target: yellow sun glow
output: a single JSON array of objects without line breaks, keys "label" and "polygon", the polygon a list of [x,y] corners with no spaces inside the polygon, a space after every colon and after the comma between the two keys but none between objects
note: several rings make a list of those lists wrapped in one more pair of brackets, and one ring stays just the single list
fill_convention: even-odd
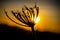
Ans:
[{"label": "yellow sun glow", "polygon": [[40,17],[38,16],[35,22],[36,23],[38,23],[40,21]]}]

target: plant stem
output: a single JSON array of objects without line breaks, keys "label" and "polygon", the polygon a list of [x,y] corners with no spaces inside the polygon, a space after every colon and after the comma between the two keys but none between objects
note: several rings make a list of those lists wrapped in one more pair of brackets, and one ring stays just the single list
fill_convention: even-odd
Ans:
[{"label": "plant stem", "polygon": [[32,31],[33,40],[37,40],[36,34],[34,30],[34,27],[31,27]]}]

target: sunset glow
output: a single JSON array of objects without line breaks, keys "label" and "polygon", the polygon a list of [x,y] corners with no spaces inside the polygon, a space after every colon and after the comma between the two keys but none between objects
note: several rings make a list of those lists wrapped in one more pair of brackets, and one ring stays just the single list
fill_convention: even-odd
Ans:
[{"label": "sunset glow", "polygon": [[[35,30],[42,31],[42,32],[45,31],[53,32],[60,33],[60,25],[59,27],[60,24],[58,24],[58,21],[60,21],[58,17],[58,7],[56,6],[57,5],[52,3],[52,6],[51,3],[43,1],[42,3],[42,1],[38,1],[37,4],[37,5],[39,8],[39,13],[37,18],[34,22],[36,23],[35,28]],[[15,13],[18,9],[20,13],[21,11],[21,9],[24,8],[24,5],[28,5],[26,6],[29,7],[29,8],[34,6],[35,1],[34,3],[34,1],[30,1],[26,2],[27,1],[22,2],[24,1],[20,1],[14,2],[16,1],[12,2],[14,1],[10,2],[1,2],[1,3],[0,7],[1,5],[0,12],[0,24],[5,24],[10,26],[14,26],[27,30],[31,31],[29,30],[31,30],[30,27],[26,27],[18,25],[13,22],[7,18],[5,14],[4,9],[8,12],[9,17],[13,19],[15,21],[19,23],[20,23],[22,22],[18,22],[20,21],[18,20],[11,14],[11,10],[13,10]],[[33,21],[33,18],[32,19]],[[31,21],[31,20],[30,19],[30,21]]]},{"label": "sunset glow", "polygon": [[40,17],[38,16],[36,19],[35,23],[38,23],[40,21]]}]

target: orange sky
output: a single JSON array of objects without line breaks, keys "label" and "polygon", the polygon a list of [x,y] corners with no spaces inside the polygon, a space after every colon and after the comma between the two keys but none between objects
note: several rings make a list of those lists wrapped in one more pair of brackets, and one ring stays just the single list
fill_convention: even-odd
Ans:
[{"label": "orange sky", "polygon": [[[40,21],[37,23],[36,24],[34,28],[36,28],[34,29],[42,32],[47,31],[58,33],[60,33],[60,26],[58,24],[58,19],[57,15],[58,11],[57,7],[54,5],[49,4],[45,3],[41,4],[38,2],[37,1],[37,5],[39,8],[39,15]],[[20,12],[22,7],[23,9],[24,5],[25,5],[29,7],[33,7],[34,6],[34,2],[30,3],[16,2],[10,2],[12,3],[7,2],[4,4],[5,3],[1,3],[0,12],[0,24],[6,24],[10,26],[16,26],[23,29],[31,31],[30,30],[32,29],[30,27],[26,27],[22,26],[21,28],[21,26],[16,24],[8,19],[5,14],[3,10],[3,9],[7,9],[5,10],[7,11],[9,16],[14,20],[19,23],[21,23],[16,19],[15,18],[11,13],[10,11],[12,10],[16,11],[19,10]],[[32,4],[32,5],[31,6],[31,4]]]}]

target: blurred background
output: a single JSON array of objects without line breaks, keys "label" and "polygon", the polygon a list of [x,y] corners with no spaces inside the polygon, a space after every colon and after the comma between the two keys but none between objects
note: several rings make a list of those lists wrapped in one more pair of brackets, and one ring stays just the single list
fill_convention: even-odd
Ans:
[{"label": "blurred background", "polygon": [[[24,34],[25,36],[20,38],[25,38],[28,37],[28,34],[30,36],[29,38],[31,39],[30,37],[31,37],[31,28],[29,27],[20,26],[20,25],[14,23],[15,23],[8,19],[7,16],[5,15],[5,13],[4,13],[4,8],[7,12],[10,18],[12,18],[13,20],[16,21],[16,22],[21,23],[21,22],[18,21],[14,16],[12,15],[11,10],[15,11],[15,12],[17,12],[17,10],[21,12],[23,7],[24,8],[24,5],[26,5],[27,7],[34,7],[36,1],[36,5],[39,7],[39,15],[38,15],[39,16],[39,22],[36,23],[36,25],[34,26],[35,31],[37,31],[37,36],[39,40],[42,37],[42,39],[45,38],[46,35],[46,39],[49,36],[49,38],[48,39],[51,39],[54,38],[54,39],[56,38],[59,39],[59,37],[57,35],[59,35],[60,34],[60,24],[59,24],[60,23],[60,13],[59,12],[60,11],[59,7],[60,8],[60,3],[59,3],[60,1],[59,0],[0,0],[0,31],[5,33],[7,32],[9,33],[10,32],[11,33],[12,32],[12,34],[16,33],[16,35],[18,34],[19,36]],[[39,34],[39,37],[38,37]],[[51,35],[51,38],[50,35]],[[13,32],[15,32],[13,33]],[[22,33],[24,33],[22,34]],[[41,34],[43,34],[41,35]],[[52,36],[52,35],[54,35]],[[27,36],[26,35],[27,35]],[[25,36],[26,36],[26,37]]]}]

